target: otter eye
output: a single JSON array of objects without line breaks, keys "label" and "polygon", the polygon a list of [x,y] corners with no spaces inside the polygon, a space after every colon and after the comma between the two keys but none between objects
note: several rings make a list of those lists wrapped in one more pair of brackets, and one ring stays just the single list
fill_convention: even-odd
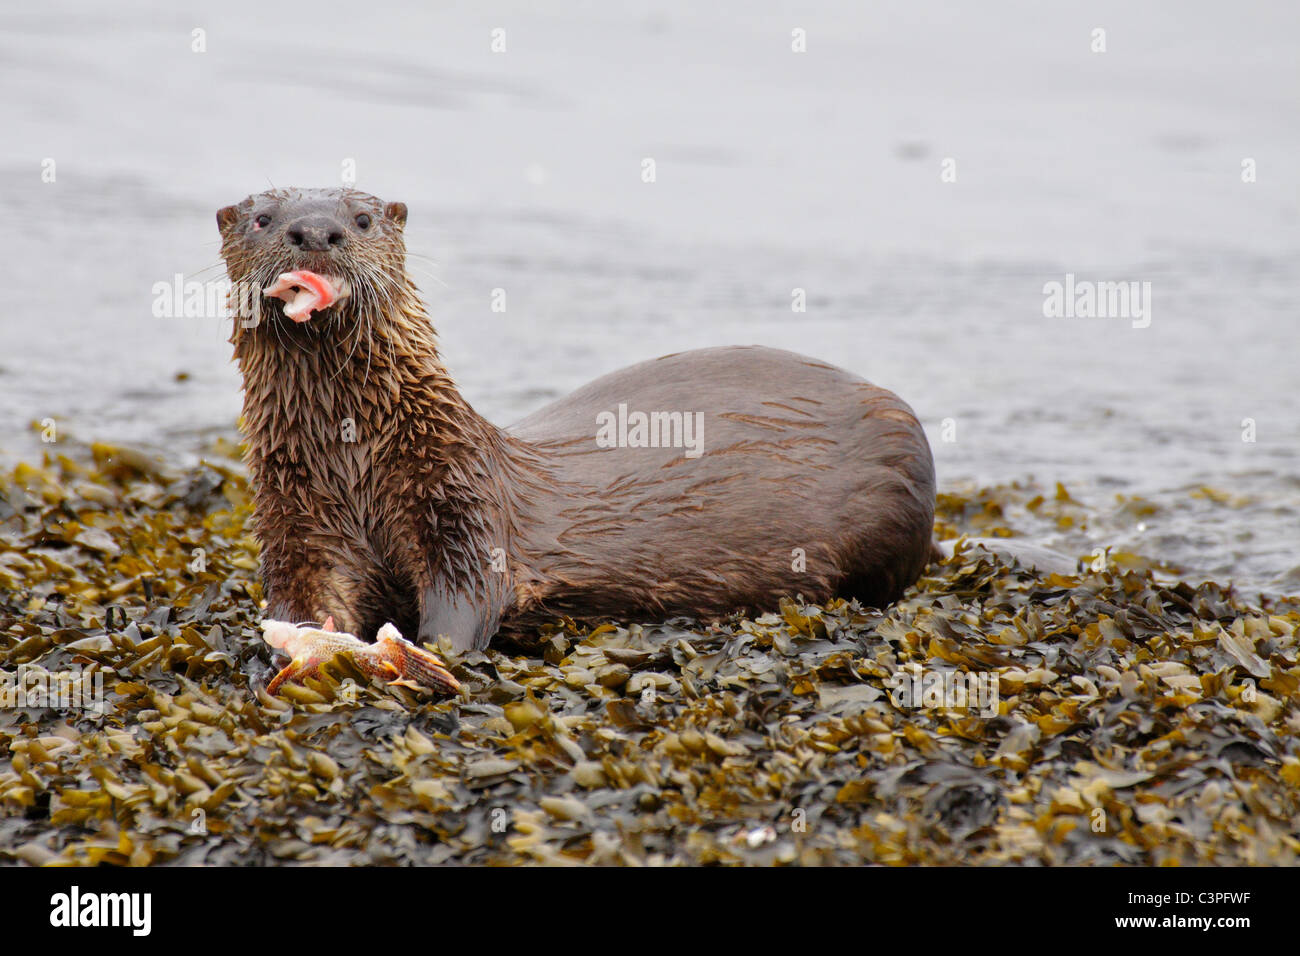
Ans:
[{"label": "otter eye", "polygon": [[266,214],[263,214],[256,217],[254,224],[256,228],[263,229],[267,227],[272,221],[270,216]]},{"label": "otter eye", "polygon": [[371,222],[371,217],[367,214],[363,213],[358,215],[355,221],[359,229],[364,230],[370,226]]}]

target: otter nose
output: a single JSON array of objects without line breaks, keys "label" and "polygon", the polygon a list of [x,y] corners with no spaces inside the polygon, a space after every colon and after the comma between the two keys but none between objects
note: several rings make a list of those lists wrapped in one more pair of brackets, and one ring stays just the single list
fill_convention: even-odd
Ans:
[{"label": "otter nose", "polygon": [[312,216],[300,219],[290,224],[285,234],[285,240],[287,244],[301,251],[327,251],[344,243],[346,234],[341,225],[327,216]]}]

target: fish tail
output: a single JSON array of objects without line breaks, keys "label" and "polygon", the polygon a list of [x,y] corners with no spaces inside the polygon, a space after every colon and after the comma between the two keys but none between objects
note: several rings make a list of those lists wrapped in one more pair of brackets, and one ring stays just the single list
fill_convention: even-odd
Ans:
[{"label": "fish tail", "polygon": [[460,684],[438,657],[405,640],[388,639],[383,641],[384,659],[396,668],[401,680],[412,682],[426,688],[453,694],[460,693]]}]

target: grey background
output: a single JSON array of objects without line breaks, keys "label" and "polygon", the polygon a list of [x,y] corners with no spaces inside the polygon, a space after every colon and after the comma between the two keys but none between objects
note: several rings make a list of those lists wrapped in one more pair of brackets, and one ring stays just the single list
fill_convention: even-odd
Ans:
[{"label": "grey background", "polygon": [[[1034,541],[1076,554],[1097,543],[1125,547],[1250,586],[1300,590],[1300,398],[1296,398],[1300,8],[1286,3],[653,3],[273,4],[226,0],[213,4],[53,3],[0,11],[0,196],[5,214],[0,256],[10,269],[0,324],[0,456],[10,460],[42,451],[27,423],[52,416],[76,438],[132,441],[186,459],[214,434],[232,434],[240,397],[222,319],[153,317],[151,287],[174,276],[219,278],[215,209],[271,185],[338,185],[345,158],[356,161],[357,187],[411,206],[407,242],[448,362],[469,400],[502,425],[599,374],[654,355],[712,344],[763,343],[822,357],[900,392],[927,425],[944,490],[1005,481],[1063,482],[1095,512],[1086,530],[1026,527]],[[1154,321],[1143,330],[1122,319],[1044,319],[1042,285],[1069,272],[1086,279],[1151,281]],[[1139,527],[1119,494],[1144,496],[1158,507]],[[1203,483],[1230,493],[1231,506],[1192,495]],[[490,312],[491,289],[507,289],[508,312]],[[640,181],[641,158],[657,160],[657,183]],[[807,289],[808,312],[791,313],[794,287]],[[1242,158],[1258,162],[1258,182],[1241,182]],[[807,30],[807,53],[791,52],[793,28]],[[490,52],[492,29],[505,29],[507,53]],[[57,160],[57,182],[41,183],[41,161]],[[1090,52],[1095,27],[1106,29],[1107,53]],[[956,159],[957,182],[941,182],[940,162]],[[1258,442],[1240,441],[1245,417],[1256,419]],[[943,419],[956,421],[957,442],[940,441]],[[191,52],[193,29],[206,31],[206,53]]]}]

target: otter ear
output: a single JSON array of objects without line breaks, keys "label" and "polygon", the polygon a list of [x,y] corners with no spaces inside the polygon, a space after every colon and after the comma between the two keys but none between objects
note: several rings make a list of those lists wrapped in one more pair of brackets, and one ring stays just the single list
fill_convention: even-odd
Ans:
[{"label": "otter ear", "polygon": [[397,223],[400,226],[404,227],[407,219],[407,208],[406,204],[399,202],[390,202],[385,205],[384,211],[386,216]]},{"label": "otter ear", "polygon": [[221,208],[216,214],[216,218],[219,230],[223,233],[239,219],[239,208],[236,204]]}]

